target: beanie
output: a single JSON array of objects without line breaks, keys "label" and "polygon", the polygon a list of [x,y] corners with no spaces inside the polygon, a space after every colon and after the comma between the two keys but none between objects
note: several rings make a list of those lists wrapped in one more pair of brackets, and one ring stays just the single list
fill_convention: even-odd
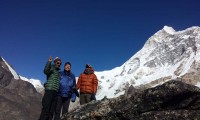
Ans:
[{"label": "beanie", "polygon": [[89,64],[85,64],[87,65],[84,67],[88,68],[92,68],[93,67]]},{"label": "beanie", "polygon": [[66,64],[70,65],[71,68],[71,63],[70,62],[66,62],[64,66],[68,65]]},{"label": "beanie", "polygon": [[62,60],[58,57],[57,56],[54,60],[54,64],[55,63],[58,61],[62,62],[60,61]]}]

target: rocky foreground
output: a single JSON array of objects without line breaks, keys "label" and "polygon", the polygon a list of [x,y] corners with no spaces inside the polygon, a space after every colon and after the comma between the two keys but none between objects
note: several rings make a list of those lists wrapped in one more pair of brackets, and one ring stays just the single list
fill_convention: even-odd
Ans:
[{"label": "rocky foreground", "polygon": [[15,79],[5,63],[0,56],[0,120],[37,120],[39,117],[41,110],[42,107],[41,104],[42,95],[38,93],[32,84],[26,81],[24,81],[20,79],[17,80]]},{"label": "rocky foreground", "polygon": [[104,99],[100,101],[93,101],[85,105],[81,106],[67,114],[62,116],[62,120],[200,120],[200,90],[198,87],[176,80],[172,80],[156,87],[147,89],[143,91],[138,90],[131,88],[131,93],[129,90],[128,95],[121,96],[117,98],[109,99]]}]

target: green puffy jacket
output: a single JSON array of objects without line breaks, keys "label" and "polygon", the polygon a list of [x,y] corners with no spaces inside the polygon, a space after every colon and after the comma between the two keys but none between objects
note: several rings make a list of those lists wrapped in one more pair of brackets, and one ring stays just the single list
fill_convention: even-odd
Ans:
[{"label": "green puffy jacket", "polygon": [[61,69],[57,69],[56,70],[55,65],[51,65],[51,62],[47,62],[47,63],[44,69],[44,74],[48,75],[47,76],[47,82],[45,84],[45,90],[53,90],[58,91],[59,89],[60,80],[60,76],[59,71]]}]

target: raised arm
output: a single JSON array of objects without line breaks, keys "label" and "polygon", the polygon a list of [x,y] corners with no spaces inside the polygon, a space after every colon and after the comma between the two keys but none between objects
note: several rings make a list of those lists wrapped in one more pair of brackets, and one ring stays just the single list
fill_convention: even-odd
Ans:
[{"label": "raised arm", "polygon": [[44,70],[44,74],[49,75],[50,73],[51,67],[52,57],[50,56],[47,63],[46,64]]}]

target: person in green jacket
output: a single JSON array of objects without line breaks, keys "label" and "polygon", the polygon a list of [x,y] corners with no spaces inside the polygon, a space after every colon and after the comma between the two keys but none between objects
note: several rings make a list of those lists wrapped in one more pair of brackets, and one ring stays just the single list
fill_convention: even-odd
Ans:
[{"label": "person in green jacket", "polygon": [[54,60],[54,64],[50,64],[52,63],[52,58],[51,55],[44,69],[44,73],[47,77],[47,80],[44,87],[45,87],[45,93],[42,100],[42,109],[39,120],[52,120],[54,111],[51,110],[55,110],[56,104],[56,100],[58,93],[60,81],[60,72],[59,74],[61,63],[61,59],[57,57]]}]

